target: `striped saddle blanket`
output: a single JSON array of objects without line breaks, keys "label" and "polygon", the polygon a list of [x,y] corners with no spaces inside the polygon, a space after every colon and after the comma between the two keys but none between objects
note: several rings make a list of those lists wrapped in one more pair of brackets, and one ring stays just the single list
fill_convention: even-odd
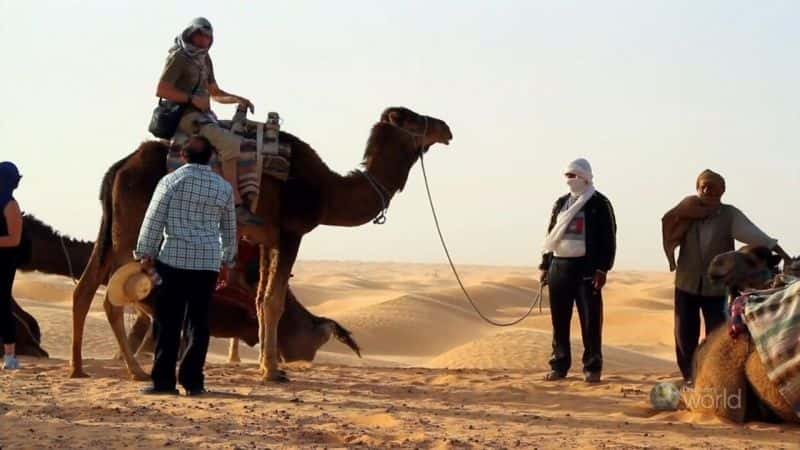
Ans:
[{"label": "striped saddle blanket", "polygon": [[[238,161],[238,179],[240,192],[243,196],[250,194],[258,196],[262,174],[284,181],[288,178],[288,159],[278,155],[291,155],[291,148],[288,143],[280,142],[277,137],[269,137],[267,133],[263,132],[264,123],[246,120],[238,130],[237,134],[245,138],[255,140],[261,138],[260,154],[258,149],[243,150]],[[174,144],[170,149],[167,158],[167,171],[171,172],[182,166],[184,162],[180,155],[180,147]],[[217,173],[222,174],[221,165],[215,153],[210,164]],[[220,119],[219,124],[224,128],[231,129],[233,121]],[[262,131],[258,132],[260,126]]]},{"label": "striped saddle blanket", "polygon": [[800,281],[794,281],[783,289],[772,293],[754,293],[749,295],[744,311],[744,321],[768,374],[769,379],[775,383],[784,398],[800,417]]}]

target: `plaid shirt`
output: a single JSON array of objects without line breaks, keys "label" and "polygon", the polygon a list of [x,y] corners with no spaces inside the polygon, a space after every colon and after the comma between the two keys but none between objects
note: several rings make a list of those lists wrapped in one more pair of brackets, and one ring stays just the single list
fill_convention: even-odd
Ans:
[{"label": "plaid shirt", "polygon": [[190,270],[220,271],[221,262],[229,266],[234,265],[237,248],[236,241],[236,220],[231,186],[207,165],[187,164],[162,178],[158,184],[145,216],[134,255],[136,259],[157,257],[159,261],[176,268]]}]

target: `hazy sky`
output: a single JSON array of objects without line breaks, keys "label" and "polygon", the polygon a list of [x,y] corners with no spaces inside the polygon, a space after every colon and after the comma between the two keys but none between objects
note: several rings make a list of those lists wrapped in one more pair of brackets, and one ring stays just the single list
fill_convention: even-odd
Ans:
[{"label": "hazy sky", "polygon": [[[105,169],[150,136],[145,129],[155,103],[154,90],[172,39],[193,16],[207,16],[216,27],[212,52],[219,86],[254,100],[258,120],[274,109],[284,117],[284,129],[309,142],[334,169],[343,173],[357,166],[370,128],[385,106],[400,105],[446,120],[455,135],[451,145],[434,147],[426,160],[444,229],[455,259],[463,263],[535,265],[552,202],[566,190],[561,173],[567,161],[583,156],[593,163],[597,187],[612,199],[619,224],[618,268],[665,269],[660,246],[660,217],[668,207],[693,191],[695,175],[708,166],[728,177],[726,201],[738,206],[791,253],[800,253],[800,217],[795,210],[800,186],[798,119],[800,65],[798,58],[800,3],[792,1],[404,1],[178,2],[42,1],[31,2],[0,0],[0,100],[0,160],[16,161],[25,177],[17,196],[24,208],[71,235],[93,240],[100,222],[99,185]],[[387,225],[318,229],[305,238],[300,258],[444,262],[434,230],[418,166],[414,167],[406,190],[392,202]],[[220,116],[231,115],[232,107],[215,107]]]}]

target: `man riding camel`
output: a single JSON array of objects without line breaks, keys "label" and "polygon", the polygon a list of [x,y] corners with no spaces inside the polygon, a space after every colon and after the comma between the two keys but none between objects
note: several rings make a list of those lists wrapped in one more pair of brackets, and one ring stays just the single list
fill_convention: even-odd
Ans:
[{"label": "man riding camel", "polygon": [[211,59],[208,52],[213,42],[213,28],[207,19],[200,17],[191,21],[187,27],[175,38],[174,45],[170,48],[165,67],[159,81],[156,94],[160,98],[187,105],[178,126],[178,130],[188,135],[198,134],[206,138],[216,149],[221,163],[223,177],[232,185],[236,209],[237,223],[256,225],[262,223],[261,219],[251,213],[248,207],[252,199],[248,198],[243,199],[239,191],[237,177],[237,167],[240,154],[243,150],[253,151],[257,148],[255,141],[241,137],[220,126],[215,115],[210,109],[210,99],[223,104],[237,103],[240,108],[246,108],[254,113],[254,105],[247,98],[229,93],[220,88],[215,78]]}]

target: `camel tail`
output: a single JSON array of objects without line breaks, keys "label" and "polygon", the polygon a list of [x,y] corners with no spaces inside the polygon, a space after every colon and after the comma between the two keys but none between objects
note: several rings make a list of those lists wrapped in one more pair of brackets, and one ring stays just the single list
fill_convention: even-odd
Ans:
[{"label": "camel tail", "polygon": [[333,332],[334,337],[341,342],[349,347],[353,351],[357,354],[359,358],[362,358],[360,347],[354,339],[351,332],[343,327],[337,322],[331,319],[323,318],[332,324],[334,329]]},{"label": "camel tail", "polygon": [[104,263],[112,244],[112,238],[111,233],[112,227],[113,187],[116,174],[123,165],[136,154],[136,150],[134,152],[113,164],[104,175],[101,185],[100,198],[102,209],[102,216],[100,228],[96,242],[97,248],[97,253],[100,259],[100,264]]}]

